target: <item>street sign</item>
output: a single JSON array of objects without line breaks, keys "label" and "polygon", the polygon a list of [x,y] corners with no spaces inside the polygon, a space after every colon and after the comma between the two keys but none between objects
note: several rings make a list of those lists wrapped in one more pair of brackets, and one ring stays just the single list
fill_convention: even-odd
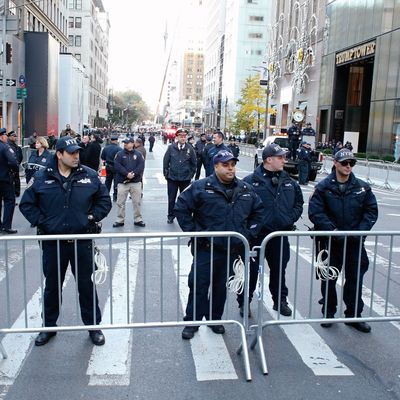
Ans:
[{"label": "street sign", "polygon": [[6,86],[16,86],[16,80],[14,79],[6,79]]}]

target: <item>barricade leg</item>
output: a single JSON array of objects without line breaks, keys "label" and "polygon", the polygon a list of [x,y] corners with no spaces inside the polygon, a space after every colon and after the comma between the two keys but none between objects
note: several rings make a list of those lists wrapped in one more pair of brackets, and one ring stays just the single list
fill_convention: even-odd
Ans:
[{"label": "barricade leg", "polygon": [[3,358],[3,359],[7,359],[8,357],[8,356],[2,344],[0,342],[0,352]]}]

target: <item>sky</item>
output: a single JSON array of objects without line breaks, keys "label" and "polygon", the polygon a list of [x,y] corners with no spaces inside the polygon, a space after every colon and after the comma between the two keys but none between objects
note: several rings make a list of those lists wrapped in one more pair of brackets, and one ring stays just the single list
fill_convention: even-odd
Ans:
[{"label": "sky", "polygon": [[[109,88],[115,91],[122,90],[136,90],[146,102],[152,111],[155,111],[160,93],[167,55],[177,23],[178,16],[181,12],[183,0],[103,0],[104,7],[109,14],[110,23],[109,64]],[[167,51],[164,53],[164,34],[167,23],[169,39],[168,37]]]}]

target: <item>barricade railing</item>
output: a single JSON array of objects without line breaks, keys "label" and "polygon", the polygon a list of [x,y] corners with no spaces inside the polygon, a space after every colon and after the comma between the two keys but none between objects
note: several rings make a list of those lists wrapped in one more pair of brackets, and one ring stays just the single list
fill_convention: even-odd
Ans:
[{"label": "barricade railing", "polygon": [[[249,245],[244,236],[235,232],[187,232],[182,233],[51,235],[3,237],[0,249],[0,355],[7,358],[7,348],[4,344],[5,335],[19,333],[146,328],[197,326],[232,325],[237,327],[244,352],[243,359],[246,380],[252,380],[247,346],[245,325],[232,317],[232,295],[228,295],[227,282],[232,274],[233,259],[238,253],[243,259],[243,281],[245,298],[248,299]],[[59,310],[57,324],[46,317],[50,312],[45,310],[44,299],[46,281],[49,277],[49,267],[55,267],[57,271],[52,294],[57,293],[55,302]],[[71,275],[68,270],[63,283],[62,277],[65,270],[70,267],[75,276],[75,280],[86,287],[90,292],[89,309],[93,309],[93,315],[86,313],[86,324],[80,320],[79,303],[82,299],[76,285],[66,285]],[[204,264],[208,266],[209,279],[207,319],[199,318],[196,314],[199,308],[196,303],[199,291],[207,278],[198,279],[203,270]],[[193,262],[193,318],[183,320],[182,306],[187,300],[186,291],[189,271]],[[226,300],[221,319],[213,319],[213,312],[225,294]],[[96,310],[97,298],[103,307],[102,323],[98,323],[99,316]],[[38,300],[33,308],[28,299],[36,287]],[[96,264],[95,257],[99,249],[105,258]],[[223,283],[224,293],[213,283],[218,279]],[[66,253],[70,254],[72,267],[65,265]],[[107,276],[102,275],[105,261],[109,269]],[[248,322],[248,310],[245,306],[244,321]],[[143,311],[133,313],[133,306],[138,307]],[[51,289],[47,289],[46,296],[50,296]],[[32,252],[37,253],[37,257],[29,256]],[[95,280],[95,285],[91,283],[90,277]],[[39,318],[40,310],[44,320]],[[61,297],[63,284],[65,287]]]},{"label": "barricade railing", "polygon": [[256,153],[257,149],[255,145],[241,144],[239,144],[240,150],[240,155],[245,156],[254,157],[254,156]]},{"label": "barricade railing", "polygon": [[[397,296],[397,291],[392,290],[395,283],[391,278],[393,270],[400,267],[394,263],[393,256],[400,244],[400,231],[317,231],[295,232],[275,232],[268,235],[259,246],[258,285],[256,292],[258,301],[257,323],[248,327],[255,332],[250,346],[253,350],[257,344],[263,374],[268,374],[267,361],[263,343],[263,332],[265,328],[277,325],[306,324],[328,324],[371,322],[389,322],[400,321],[400,309],[389,302],[391,296]],[[280,256],[278,289],[284,281],[283,269],[284,238],[289,239],[291,252],[295,259],[289,262],[286,271],[286,282],[289,289],[288,299],[283,299],[279,289],[278,310],[266,312],[269,294],[265,289],[269,274],[265,266],[266,245],[274,239],[279,241],[278,248],[273,248]],[[287,300],[293,309],[290,317],[280,316],[281,300]],[[335,306],[331,291],[335,281],[340,288]],[[344,285],[347,279],[349,287],[355,284],[355,293],[346,292]],[[363,305],[361,300],[370,310],[361,316]],[[322,285],[315,285],[317,275]],[[331,275],[323,280],[324,274]],[[384,271],[377,271],[380,266]],[[383,256],[377,252],[385,252]],[[338,267],[336,271],[330,267]],[[243,349],[239,347],[238,354]],[[319,265],[319,272],[315,269]],[[338,316],[334,318],[336,311]],[[326,284],[327,279],[330,283]]]}]

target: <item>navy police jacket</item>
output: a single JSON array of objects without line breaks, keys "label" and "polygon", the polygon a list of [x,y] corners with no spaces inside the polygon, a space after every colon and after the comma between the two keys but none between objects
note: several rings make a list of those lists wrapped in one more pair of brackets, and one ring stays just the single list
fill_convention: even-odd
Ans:
[{"label": "navy police jacket", "polygon": [[352,172],[347,183],[344,187],[344,191],[340,190],[340,186],[336,179],[336,173],[334,172],[329,175],[316,186],[314,192],[309,201],[309,218],[314,225],[316,230],[329,231],[336,230],[370,230],[376,222],[378,215],[378,208],[375,196],[372,192],[370,186],[365,182],[355,177]]},{"label": "navy police jacket", "polygon": [[106,166],[107,167],[113,169],[114,165],[114,162],[116,154],[122,150],[120,146],[115,143],[111,143],[107,145],[106,145],[101,154],[101,159],[105,162]]},{"label": "navy police jacket", "polygon": [[[261,201],[251,187],[251,186],[240,180],[235,177],[233,186],[230,194],[224,185],[217,178],[214,174],[206,178],[193,182],[186,190],[181,193],[176,202],[174,212],[181,228],[183,232],[202,231],[235,231],[245,236],[249,241],[251,237],[258,235],[259,226],[263,218],[263,207]],[[217,248],[226,248],[227,238],[216,238],[214,242]],[[238,247],[241,243],[240,239],[231,238],[232,247]]]},{"label": "navy police jacket", "polygon": [[[134,183],[141,182],[144,170],[144,159],[141,153],[136,150],[129,151],[125,149],[123,149],[116,154],[114,161],[114,167],[116,174],[116,184],[127,182],[125,183]],[[129,172],[134,172],[135,176],[130,180],[128,180],[127,176]]]},{"label": "navy police jacket", "polygon": [[42,154],[40,156],[37,150],[36,150],[31,153],[31,154],[29,158],[25,172],[26,181],[28,184],[31,178],[35,173],[37,171],[46,167],[50,162],[52,158],[52,154],[47,150],[44,150]]},{"label": "navy police jacket", "polygon": [[89,232],[90,222],[87,217],[91,214],[96,222],[100,221],[107,216],[112,207],[110,197],[105,185],[101,183],[97,173],[88,167],[81,165],[72,170],[70,177],[64,184],[58,169],[54,155],[48,167],[37,172],[31,179],[30,183],[24,193],[19,206],[22,213],[29,222],[40,229],[45,234],[80,234]]},{"label": "navy police jacket", "polygon": [[10,172],[19,172],[19,168],[15,152],[9,145],[0,141],[0,182],[4,182],[11,183]]},{"label": "navy police jacket", "polygon": [[216,145],[214,144],[210,146],[206,146],[204,150],[206,153],[204,158],[205,164],[205,168],[206,176],[209,176],[214,173],[214,165],[213,160],[214,156],[220,151],[223,150],[230,151],[224,143],[220,143],[222,144]]},{"label": "navy police jacket", "polygon": [[166,179],[170,179],[174,181],[190,181],[193,177],[196,171],[197,165],[197,161],[196,154],[194,149],[189,143],[185,143],[183,150],[179,150],[178,143],[173,144],[169,145],[163,159],[163,169],[164,175]]},{"label": "navy police jacket", "polygon": [[262,201],[264,208],[263,219],[262,223],[261,234],[265,235],[275,231],[287,231],[292,230],[295,223],[302,215],[304,201],[301,189],[297,182],[294,181],[285,171],[281,171],[276,178],[278,182],[274,185],[271,177],[261,164],[252,174],[244,178],[244,181],[251,185]]}]

